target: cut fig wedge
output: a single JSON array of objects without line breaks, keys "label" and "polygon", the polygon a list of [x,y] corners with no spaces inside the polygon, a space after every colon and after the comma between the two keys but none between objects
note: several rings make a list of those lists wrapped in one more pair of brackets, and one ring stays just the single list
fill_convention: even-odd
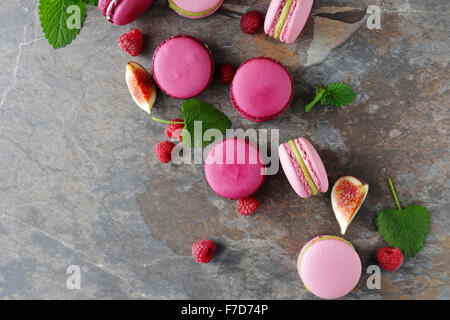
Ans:
[{"label": "cut fig wedge", "polygon": [[139,63],[131,61],[127,64],[126,71],[126,81],[130,92],[134,100],[139,107],[148,113],[151,114],[152,109],[156,99],[156,88],[153,80],[150,74]]},{"label": "cut fig wedge", "polygon": [[337,220],[340,226],[342,235],[344,234],[360,208],[366,197],[368,192],[369,186],[366,182],[358,178],[351,176],[345,176],[338,179],[332,188],[331,197],[332,207]]}]

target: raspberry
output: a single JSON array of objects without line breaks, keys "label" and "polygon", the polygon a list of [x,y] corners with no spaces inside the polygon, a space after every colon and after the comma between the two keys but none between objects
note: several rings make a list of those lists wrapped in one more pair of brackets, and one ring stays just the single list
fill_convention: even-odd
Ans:
[{"label": "raspberry", "polygon": [[118,43],[122,50],[134,57],[138,56],[141,53],[143,45],[143,38],[141,32],[137,29],[131,29],[126,33],[120,36],[119,40],[118,38]]},{"label": "raspberry", "polygon": [[220,66],[220,67],[218,76],[220,81],[225,84],[229,84],[232,82],[234,75],[236,71],[234,67],[230,64],[224,64]]},{"label": "raspberry", "polygon": [[158,143],[155,147],[155,152],[156,156],[160,162],[165,163],[167,163],[171,161],[171,153],[173,149],[175,146],[175,144],[169,141],[165,141]]},{"label": "raspberry", "polygon": [[204,263],[209,263],[211,260],[214,254],[216,249],[216,245],[214,241],[206,239],[198,242],[194,243],[192,247],[192,253],[193,257],[197,262]]},{"label": "raspberry", "polygon": [[259,201],[252,197],[246,197],[248,198],[239,199],[237,203],[237,212],[242,215],[247,216],[253,213],[258,210],[259,206]]},{"label": "raspberry", "polygon": [[402,265],[403,259],[404,258],[402,253],[400,249],[392,247],[382,247],[377,253],[377,259],[381,268],[387,271],[391,272],[396,270]]},{"label": "raspberry", "polygon": [[[179,142],[181,139],[182,129],[184,128],[184,124],[179,124],[172,123],[168,124],[165,131],[167,136],[171,139],[177,139]],[[183,120],[175,118],[175,119],[170,120],[173,122],[183,122]]]},{"label": "raspberry", "polygon": [[242,16],[240,23],[241,29],[244,33],[249,34],[253,34],[260,30],[263,25],[264,21],[263,15],[260,12],[256,11],[250,11]]}]

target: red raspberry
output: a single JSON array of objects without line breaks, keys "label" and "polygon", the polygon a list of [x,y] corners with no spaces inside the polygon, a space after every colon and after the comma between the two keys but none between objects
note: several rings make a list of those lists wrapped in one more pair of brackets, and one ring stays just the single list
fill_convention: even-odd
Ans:
[{"label": "red raspberry", "polygon": [[[179,141],[181,140],[182,130],[184,128],[184,124],[179,124],[171,123],[167,125],[165,132],[167,136],[171,139],[176,139]],[[175,118],[175,119],[170,120],[173,122],[183,122],[183,120]]]},{"label": "red raspberry", "polygon": [[126,33],[120,36],[119,40],[118,38],[118,43],[122,50],[134,57],[138,56],[141,53],[143,45],[143,38],[141,32],[137,29],[131,29]]},{"label": "red raspberry", "polygon": [[155,152],[156,156],[160,162],[165,163],[167,163],[171,161],[171,153],[173,149],[175,146],[175,144],[169,141],[165,141],[158,143],[155,147]]},{"label": "red raspberry", "polygon": [[224,64],[220,66],[220,67],[218,76],[220,81],[225,84],[229,84],[232,82],[234,75],[236,71],[234,67],[230,64]]},{"label": "red raspberry", "polygon": [[192,253],[193,257],[197,262],[204,263],[209,263],[211,260],[214,254],[216,249],[216,245],[214,241],[206,239],[198,242],[194,243],[192,247]]},{"label": "red raspberry", "polygon": [[256,11],[251,11],[243,15],[240,21],[240,26],[242,31],[247,34],[253,34],[260,30],[264,24],[264,20],[263,16],[260,12]]},{"label": "red raspberry", "polygon": [[402,253],[400,249],[392,247],[382,247],[377,253],[377,259],[381,268],[387,271],[391,272],[396,270],[402,265],[403,259],[404,258]]},{"label": "red raspberry", "polygon": [[239,199],[237,203],[237,212],[242,215],[247,216],[253,213],[258,210],[259,206],[259,201],[252,197],[246,197],[248,198]]}]

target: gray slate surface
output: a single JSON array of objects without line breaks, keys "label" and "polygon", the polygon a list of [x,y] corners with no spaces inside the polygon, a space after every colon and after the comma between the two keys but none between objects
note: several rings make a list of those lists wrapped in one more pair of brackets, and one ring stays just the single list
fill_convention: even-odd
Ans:
[{"label": "gray slate surface", "polygon": [[[307,200],[297,199],[282,172],[268,178],[257,196],[261,203],[259,214],[246,218],[237,216],[234,202],[219,197],[207,186],[201,165],[161,165],[153,155],[154,145],[165,138],[164,127],[154,122],[132,102],[124,81],[125,64],[130,60],[117,46],[117,38],[131,27],[139,27],[145,35],[146,50],[136,59],[149,69],[153,51],[160,42],[172,35],[185,33],[200,37],[211,47],[217,62],[228,62],[238,65],[249,57],[265,55],[279,60],[289,67],[295,79],[295,97],[291,108],[278,119],[260,125],[240,118],[229,102],[228,88],[217,81],[199,97],[225,112],[232,119],[234,128],[279,128],[282,141],[299,136],[308,137],[322,154],[332,184],[340,175],[351,174],[370,182],[369,196],[345,237],[354,244],[363,259],[363,272],[360,284],[346,299],[449,299],[449,166],[449,4],[448,0],[315,1],[313,13],[300,39],[290,45],[279,43],[261,33],[254,36],[244,35],[239,28],[240,15],[250,9],[265,11],[270,1],[228,1],[214,16],[193,22],[178,16],[168,8],[166,1],[157,0],[147,13],[129,26],[118,27],[106,22],[97,9],[91,7],[84,27],[76,40],[65,49],[53,50],[43,37],[37,14],[37,2],[30,0],[5,0],[0,3],[0,60],[2,67],[0,80],[0,299],[109,299],[113,298],[180,299],[315,299],[301,284],[296,272],[296,255],[306,241],[319,234],[340,234],[329,202],[329,192]],[[375,263],[376,250],[385,244],[377,231],[375,221],[378,210],[395,206],[386,181],[387,176],[395,181],[402,204],[425,204],[431,211],[431,224],[425,247],[414,259],[407,259],[399,272],[382,274],[381,290],[366,289],[366,267]],[[306,115],[302,108],[312,97],[314,84],[319,82],[345,81],[360,93],[354,105],[343,108],[317,106]],[[191,243],[208,236],[220,243],[212,264],[196,264],[190,255]],[[180,102],[159,93],[155,110],[160,117],[171,118],[180,116]],[[369,31],[365,25],[365,10],[370,3],[383,7],[382,31]],[[81,290],[67,290],[66,285],[66,268],[74,263],[82,269]]]}]

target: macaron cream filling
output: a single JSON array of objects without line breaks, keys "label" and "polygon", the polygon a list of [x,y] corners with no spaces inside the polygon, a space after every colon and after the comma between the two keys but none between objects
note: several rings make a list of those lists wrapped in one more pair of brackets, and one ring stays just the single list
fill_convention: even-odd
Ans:
[{"label": "macaron cream filling", "polygon": [[199,16],[203,16],[208,14],[213,11],[214,11],[221,5],[221,1],[218,1],[216,5],[213,7],[207,10],[200,12],[191,12],[184,10],[178,6],[171,0],[169,0],[169,7],[176,11],[178,13],[185,16],[190,16],[194,17]]},{"label": "macaron cream filling", "polygon": [[114,10],[120,2],[122,0],[111,0],[111,1],[108,6],[106,12],[106,16],[107,20],[110,20],[114,11]]},{"label": "macaron cream filling", "polygon": [[275,29],[274,36],[275,39],[279,39],[284,26],[287,19],[289,15],[293,0],[287,0],[284,6],[280,16],[277,21],[277,22]]},{"label": "macaron cream filling", "polygon": [[313,195],[317,195],[318,194],[318,190],[306,166],[299,152],[295,143],[293,140],[289,140],[289,144],[301,169]]}]

